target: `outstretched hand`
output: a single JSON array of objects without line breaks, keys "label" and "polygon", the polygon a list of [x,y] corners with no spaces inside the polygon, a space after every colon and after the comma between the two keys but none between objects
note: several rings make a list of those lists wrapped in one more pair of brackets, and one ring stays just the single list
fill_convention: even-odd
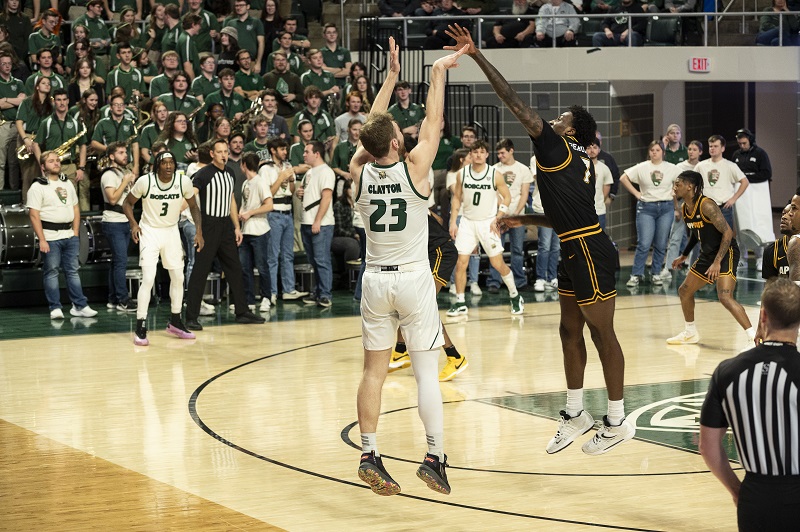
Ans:
[{"label": "outstretched hand", "polygon": [[462,51],[468,55],[473,55],[477,53],[477,50],[475,46],[470,32],[466,29],[457,24],[450,24],[444,33],[455,40],[456,44],[452,46],[445,46],[444,50],[456,50],[463,49],[466,45],[467,49]]},{"label": "outstretched hand", "polygon": [[[433,68],[444,68],[445,70],[458,67],[458,58],[462,55],[467,51],[468,47],[466,45],[459,49],[454,53],[439,59],[434,63]],[[449,48],[457,49],[453,47],[449,47]]]},{"label": "outstretched hand", "polygon": [[400,72],[399,51],[399,47],[396,43],[393,37],[389,36],[389,56],[390,71],[399,74]]}]

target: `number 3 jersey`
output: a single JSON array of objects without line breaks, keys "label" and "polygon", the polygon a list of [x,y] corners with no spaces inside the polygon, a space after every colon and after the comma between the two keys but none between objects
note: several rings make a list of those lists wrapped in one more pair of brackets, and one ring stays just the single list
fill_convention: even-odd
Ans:
[{"label": "number 3 jersey", "polygon": [[170,183],[163,183],[152,173],[145,174],[136,181],[130,193],[137,198],[142,198],[142,215],[141,222],[149,227],[158,228],[177,226],[180,218],[181,210],[184,199],[190,199],[194,194],[192,182],[183,171],[176,171]]},{"label": "number 3 jersey", "polygon": [[356,198],[356,206],[364,222],[367,239],[366,248],[366,261],[368,266],[393,266],[428,261],[428,217],[427,196],[423,196],[415,189],[405,163],[398,162],[387,166],[370,163],[363,166]]}]

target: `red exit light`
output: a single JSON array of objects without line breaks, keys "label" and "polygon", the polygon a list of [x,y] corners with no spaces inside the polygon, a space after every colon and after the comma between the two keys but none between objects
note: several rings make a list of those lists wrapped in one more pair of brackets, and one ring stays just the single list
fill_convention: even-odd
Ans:
[{"label": "red exit light", "polygon": [[710,59],[703,57],[693,57],[689,59],[689,72],[704,73],[710,72],[711,68]]}]

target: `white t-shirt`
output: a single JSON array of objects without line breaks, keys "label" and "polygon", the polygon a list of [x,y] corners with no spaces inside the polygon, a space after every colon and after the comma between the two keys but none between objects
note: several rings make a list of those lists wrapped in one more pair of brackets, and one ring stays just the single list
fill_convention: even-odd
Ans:
[{"label": "white t-shirt", "polygon": [[628,169],[624,172],[628,177],[632,183],[638,184],[642,195],[641,200],[645,202],[668,201],[672,201],[673,197],[673,184],[680,172],[675,164],[663,161],[657,165],[649,161],[644,161]]},{"label": "white t-shirt", "polygon": [[[70,181],[48,180],[48,185],[43,185],[36,182],[29,188],[27,199],[27,206],[40,212],[40,220],[55,223],[72,223],[75,216],[74,207],[79,202],[73,185]],[[43,230],[45,239],[51,241],[66,239],[75,236],[71,228],[63,230]]]},{"label": "white t-shirt", "polygon": [[596,214],[601,215],[606,214],[606,209],[604,189],[605,185],[613,185],[613,178],[610,170],[606,164],[598,159],[599,160],[594,161],[596,178],[595,204]]},{"label": "white t-shirt", "polygon": [[[121,185],[123,179],[124,171],[120,169],[109,169],[101,176],[101,185],[103,197],[105,203],[111,203],[110,201],[108,188],[115,190]],[[128,223],[127,217],[123,214],[110,209],[104,209],[102,216],[102,221],[112,223]],[[130,183],[123,191],[115,205],[121,207],[130,191],[132,186]]]},{"label": "white t-shirt", "polygon": [[[543,204],[542,206],[539,187],[534,183],[534,188],[532,196],[532,208],[534,212],[540,214],[544,213]],[[535,156],[531,156],[529,169],[530,169],[535,180],[536,172],[536,160]]]},{"label": "white t-shirt", "polygon": [[[304,174],[302,183],[304,188],[303,203],[304,211],[302,215],[302,224],[307,225],[312,225],[316,218],[319,208],[319,203],[307,210],[305,209],[310,205],[321,200],[323,190],[328,189],[332,192],[335,186],[335,174],[331,168],[326,164],[322,164],[311,169]],[[321,225],[326,226],[335,224],[335,220],[332,205],[330,203],[321,221]]]},{"label": "white t-shirt", "polygon": [[149,227],[158,228],[177,226],[180,219],[183,200],[194,196],[194,191],[191,180],[181,171],[176,171],[170,183],[163,183],[152,173],[146,174],[137,180],[130,192],[135,198],[142,198],[142,207],[143,211],[141,222]]},{"label": "white t-shirt", "polygon": [[737,183],[746,178],[741,169],[733,162],[723,159],[715,163],[710,158],[699,162],[693,169],[702,175],[704,182],[704,187],[703,194],[713,200],[720,205],[726,203],[735,193]]},{"label": "white t-shirt", "polygon": [[505,165],[498,163],[494,166],[504,179],[509,189],[511,196],[511,201],[509,207],[509,214],[516,214],[521,198],[521,190],[523,185],[527,183],[534,183],[533,175],[530,169],[518,161],[516,161],[511,165]]},{"label": "white t-shirt", "polygon": [[346,112],[335,118],[334,122],[338,138],[338,142],[344,142],[348,140],[348,125],[352,119],[359,119],[363,125],[366,121],[366,115],[362,113],[358,113],[358,115],[354,116],[348,112]]},{"label": "white t-shirt", "polygon": [[694,165],[687,160],[683,161],[682,161],[676,165],[678,168],[680,172],[692,170],[695,170],[696,166],[696,162]]},{"label": "white t-shirt", "polygon": [[[242,212],[251,211],[257,209],[261,206],[265,199],[272,197],[269,182],[266,178],[257,175],[250,179],[246,179],[242,186]],[[242,235],[260,236],[268,232],[270,228],[266,212],[252,216],[245,221],[242,227]]]},{"label": "white t-shirt", "polygon": [[[266,164],[261,166],[258,173],[260,177],[264,178],[271,188],[279,178],[280,173],[287,168],[291,167],[290,161],[284,161],[280,165],[276,164]],[[288,197],[292,197],[293,193],[289,183],[283,183],[278,189],[273,196],[273,201]],[[279,203],[275,202],[273,209],[275,211],[290,211],[292,207],[291,203]]]}]

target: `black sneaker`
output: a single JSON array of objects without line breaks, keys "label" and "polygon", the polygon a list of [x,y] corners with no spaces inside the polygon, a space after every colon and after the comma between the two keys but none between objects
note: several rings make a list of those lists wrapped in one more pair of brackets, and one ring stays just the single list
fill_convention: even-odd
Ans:
[{"label": "black sneaker", "polygon": [[203,326],[196,320],[198,319],[187,319],[185,325],[188,330],[195,331],[201,331],[203,330]]},{"label": "black sneaker", "polygon": [[303,298],[302,301],[305,304],[311,305],[315,305],[317,304],[317,300],[316,295],[312,294]]},{"label": "black sneaker", "polygon": [[372,491],[378,495],[389,496],[400,493],[401,489],[399,485],[392,478],[385,469],[380,456],[376,456],[374,451],[361,454],[361,462],[358,471],[359,478],[371,487]]},{"label": "black sneaker", "polygon": [[321,297],[317,302],[318,306],[328,308],[332,306],[332,302],[329,298]]},{"label": "black sneaker", "polygon": [[417,476],[426,483],[431,490],[444,494],[450,494],[451,490],[450,486],[447,480],[445,468],[447,465],[447,459],[446,454],[444,462],[439,461],[438,456],[427,453],[417,472]]},{"label": "black sneaker", "polygon": [[116,304],[115,306],[116,310],[123,312],[129,312],[136,311],[136,307],[129,302],[131,301],[126,301],[125,303],[121,302]]},{"label": "black sneaker", "polygon": [[266,319],[258,316],[249,311],[242,314],[237,315],[235,319],[236,323],[245,324],[260,324],[265,323]]},{"label": "black sneaker", "polygon": [[172,317],[167,325],[166,332],[175,336],[182,339],[194,339],[196,338],[195,334],[189,331],[183,323],[179,315]]}]

